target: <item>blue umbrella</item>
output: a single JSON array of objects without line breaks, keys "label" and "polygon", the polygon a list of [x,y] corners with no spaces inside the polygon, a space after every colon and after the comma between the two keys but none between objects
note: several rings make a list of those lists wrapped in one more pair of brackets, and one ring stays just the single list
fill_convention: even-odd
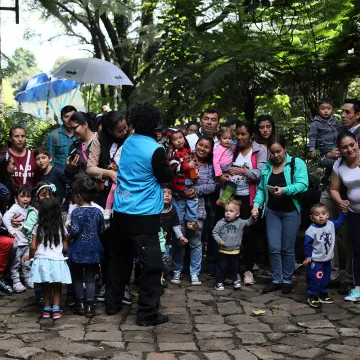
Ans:
[{"label": "blue umbrella", "polygon": [[79,83],[71,80],[52,78],[46,73],[42,73],[33,77],[22,85],[17,94],[15,100],[22,103],[30,102],[36,102],[46,100],[57,97],[70,92],[79,86]]},{"label": "blue umbrella", "polygon": [[14,99],[21,104],[22,111],[30,114],[40,119],[47,120],[51,120],[52,116],[50,113],[60,117],[61,109],[66,105],[73,105],[80,111],[85,111],[82,96],[78,90],[80,85],[78,82],[71,80],[54,78],[49,74],[43,73],[33,77],[22,85]]}]

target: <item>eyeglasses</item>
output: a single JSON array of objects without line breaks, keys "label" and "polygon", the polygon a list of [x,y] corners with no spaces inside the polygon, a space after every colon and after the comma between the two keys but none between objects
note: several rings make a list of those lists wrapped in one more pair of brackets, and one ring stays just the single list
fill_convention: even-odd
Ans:
[{"label": "eyeglasses", "polygon": [[69,127],[69,128],[71,131],[75,131],[78,127],[82,125],[83,124],[79,124],[73,127]]}]

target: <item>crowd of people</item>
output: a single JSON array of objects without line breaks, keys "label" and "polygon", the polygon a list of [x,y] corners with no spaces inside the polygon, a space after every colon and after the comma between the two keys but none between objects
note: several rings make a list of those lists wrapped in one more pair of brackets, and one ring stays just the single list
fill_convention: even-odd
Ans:
[{"label": "crowd of people", "polygon": [[[200,121],[166,128],[161,122],[160,113],[154,105],[144,104],[131,108],[125,116],[107,108],[95,119],[71,106],[64,107],[61,112],[62,125],[49,134],[45,146],[31,151],[26,148],[26,130],[18,125],[10,130],[8,147],[0,152],[0,210],[2,217],[0,244],[0,295],[5,296],[34,288],[36,302],[41,305],[43,318],[61,318],[60,304],[62,284],[66,284],[66,306],[74,307],[74,313],[90,317],[95,314],[96,301],[105,301],[107,315],[117,314],[123,304],[130,305],[132,300],[129,288],[134,266],[134,282],[139,288],[137,324],[145,326],[168,322],[168,317],[159,313],[160,298],[169,283],[181,284],[183,274],[189,274],[192,286],[201,285],[201,272],[204,267],[208,275],[215,277],[215,290],[222,291],[228,283],[236,290],[243,284],[249,286],[256,282],[255,270],[260,254],[267,251],[272,275],[271,282],[262,289],[264,293],[280,291],[284,294],[292,293],[295,267],[295,245],[302,218],[308,218],[310,225],[305,233],[303,258],[296,260],[306,266],[309,306],[316,308],[333,301],[328,292],[328,284],[339,282],[346,301],[360,301],[360,165],[358,141],[360,137],[360,101],[346,98],[342,111],[342,125],[335,116],[331,99],[321,99],[318,104],[318,113],[310,127],[310,157],[320,156],[320,163],[325,170],[321,199],[303,205],[309,184],[308,168],[303,160],[288,153],[286,139],[275,132],[275,122],[271,115],[260,115],[255,122],[232,120],[220,125],[220,115],[217,109],[209,108],[200,113]],[[339,279],[339,255],[338,248],[343,244],[346,266],[344,279]]]}]

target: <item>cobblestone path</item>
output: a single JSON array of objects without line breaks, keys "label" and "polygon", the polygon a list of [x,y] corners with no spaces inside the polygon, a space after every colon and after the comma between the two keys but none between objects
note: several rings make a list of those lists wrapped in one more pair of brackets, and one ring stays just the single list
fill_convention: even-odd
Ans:
[{"label": "cobblestone path", "polygon": [[[97,315],[90,319],[75,315],[65,308],[63,317],[56,321],[40,318],[40,309],[33,305],[33,293],[30,289],[21,294],[0,298],[0,360],[12,358],[17,359],[48,360],[67,359],[158,360],[224,360],[289,359],[360,359],[360,304],[346,303],[335,291],[329,292],[336,300],[335,304],[323,306],[322,310],[313,310],[306,304],[305,281],[304,269],[295,277],[295,291],[288,297],[279,292],[262,295],[261,290],[265,282],[269,280],[267,271],[262,270],[257,276],[257,284],[235,291],[229,286],[223,291],[214,290],[215,280],[202,274],[203,286],[191,287],[186,276],[180,286],[170,285],[161,299],[162,312],[170,316],[170,322],[156,327],[139,327],[135,325],[135,305],[128,307],[124,306],[120,314],[113,316],[105,316],[103,304],[97,306]],[[262,310],[256,315],[257,310]]]}]

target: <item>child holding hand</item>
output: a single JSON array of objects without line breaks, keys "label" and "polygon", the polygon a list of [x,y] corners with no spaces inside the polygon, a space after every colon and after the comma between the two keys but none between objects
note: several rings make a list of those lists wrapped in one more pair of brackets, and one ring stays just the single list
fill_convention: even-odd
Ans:
[{"label": "child holding hand", "polygon": [[335,302],[329,296],[327,287],[330,281],[331,267],[331,260],[334,256],[335,236],[335,230],[341,227],[344,223],[346,213],[341,212],[337,220],[329,220],[329,212],[324,204],[319,203],[312,206],[310,212],[310,218],[313,222],[307,230],[305,234],[304,245],[305,259],[303,263],[307,268],[307,291],[309,296],[307,301],[311,308],[321,308],[323,302],[329,304]]}]

